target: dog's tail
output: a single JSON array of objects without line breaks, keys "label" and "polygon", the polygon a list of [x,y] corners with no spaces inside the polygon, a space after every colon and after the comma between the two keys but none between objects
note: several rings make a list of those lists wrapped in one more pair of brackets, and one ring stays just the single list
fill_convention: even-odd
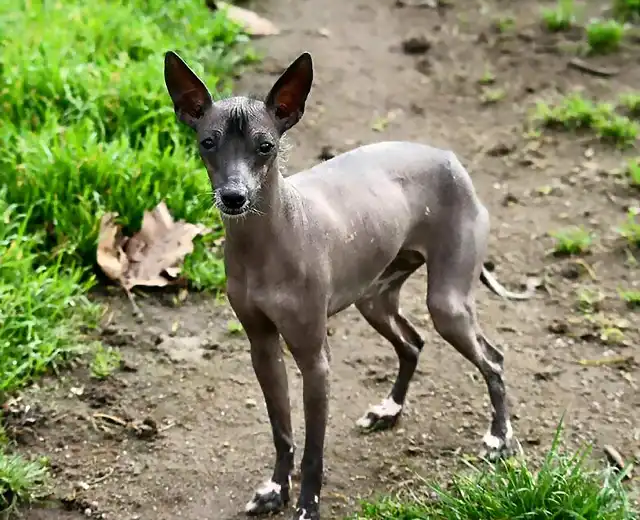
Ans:
[{"label": "dog's tail", "polygon": [[514,300],[526,300],[531,299],[534,294],[538,284],[535,279],[529,279],[527,282],[527,289],[523,292],[512,292],[507,289],[483,266],[480,276],[481,282],[495,294],[505,299]]}]

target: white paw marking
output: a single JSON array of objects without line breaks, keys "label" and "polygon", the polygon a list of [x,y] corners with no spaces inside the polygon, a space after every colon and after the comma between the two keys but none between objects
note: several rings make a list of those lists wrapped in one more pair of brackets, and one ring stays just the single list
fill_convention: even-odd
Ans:
[{"label": "white paw marking", "polygon": [[356,425],[363,429],[370,428],[372,423],[373,422],[371,418],[370,418],[365,415],[361,417],[356,421]]},{"label": "white paw marking", "polygon": [[311,520],[311,517],[306,517],[307,513],[306,509],[301,509],[301,516],[298,517],[298,520]]},{"label": "white paw marking", "polygon": [[269,480],[262,485],[256,492],[256,498],[248,502],[245,507],[245,512],[249,513],[254,511],[260,506],[258,499],[263,496],[267,495],[273,492],[277,494],[281,494],[281,485]]},{"label": "white paw marking", "polygon": [[368,415],[372,414],[379,418],[384,417],[394,417],[402,411],[402,406],[394,401],[391,397],[387,397],[382,403],[371,407],[369,409],[365,414],[356,421],[357,425],[363,428],[370,428],[374,422],[374,419]]},{"label": "white paw marking", "polygon": [[[497,451],[504,447],[506,443],[505,440],[499,438],[491,433],[491,427],[483,437],[483,442],[489,449]],[[507,441],[513,439],[513,431],[512,426],[510,421],[507,421],[506,426],[506,431],[505,438]]]},{"label": "white paw marking", "polygon": [[507,440],[511,440],[513,437],[513,431],[512,426],[510,420],[508,420],[506,424],[507,428],[506,434],[506,438]]},{"label": "white paw marking", "polygon": [[252,500],[245,505],[245,512],[247,513],[251,513],[258,509],[258,504],[256,501]]},{"label": "white paw marking", "polygon": [[504,445],[504,441],[491,433],[490,428],[485,434],[482,440],[483,444],[492,450],[498,450]]}]

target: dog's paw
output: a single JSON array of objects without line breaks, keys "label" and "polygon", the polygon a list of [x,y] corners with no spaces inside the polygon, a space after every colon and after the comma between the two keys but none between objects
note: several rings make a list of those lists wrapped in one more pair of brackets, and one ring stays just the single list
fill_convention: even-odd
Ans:
[{"label": "dog's paw", "polygon": [[268,481],[261,486],[256,492],[252,500],[247,503],[245,507],[245,512],[249,515],[259,515],[277,513],[283,510],[286,506],[289,500],[288,493],[288,489],[285,489],[280,485],[272,481]]},{"label": "dog's paw", "polygon": [[402,413],[402,405],[396,404],[390,396],[384,400],[381,404],[372,407],[360,418],[356,421],[356,425],[363,431],[367,432],[384,430],[393,428],[396,424]]},{"label": "dog's paw", "polygon": [[315,507],[307,507],[309,508],[299,507],[296,512],[292,519],[293,520],[320,520],[319,508]]},{"label": "dog's paw", "polygon": [[508,432],[510,433],[503,439],[487,432],[483,438],[482,447],[480,451],[479,456],[487,461],[494,462],[501,459],[505,460],[522,456],[524,452],[521,444],[516,437],[514,437],[509,426]]}]

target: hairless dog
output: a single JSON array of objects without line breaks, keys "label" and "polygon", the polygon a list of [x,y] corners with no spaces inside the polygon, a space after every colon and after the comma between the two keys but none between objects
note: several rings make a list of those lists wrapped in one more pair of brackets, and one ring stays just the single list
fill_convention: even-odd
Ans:
[{"label": "hairless dog", "polygon": [[474,291],[478,279],[504,299],[528,299],[532,292],[514,293],[507,290],[483,267],[489,234],[489,213],[478,198],[469,175],[452,152],[410,142],[383,142],[362,146],[295,175],[284,177],[278,168],[283,134],[301,120],[313,78],[312,58],[307,52],[300,55],[277,80],[264,100],[234,96],[214,102],[206,86],[175,52],[165,53],[165,79],[178,119],[196,131],[201,156],[213,188],[213,202],[222,215],[226,234],[224,253],[228,298],[249,339],[253,367],[264,396],[275,444],[275,462],[271,479],[257,490],[245,511],[253,515],[280,511],[289,503],[294,452],[287,377],[280,341],[282,335],[301,373],[303,382],[305,439],[295,520],[318,520],[329,397],[329,354],[327,334],[327,318],[354,304],[368,323],[394,346],[400,365],[389,395],[356,422],[364,430],[391,428],[400,416],[424,340],[398,308],[401,285],[424,263],[427,269],[426,303],[436,331],[480,371],[486,383],[493,411],[490,426],[483,438],[483,455],[492,460],[517,454],[522,449],[513,434],[506,398],[502,352],[482,333],[476,318]]}]

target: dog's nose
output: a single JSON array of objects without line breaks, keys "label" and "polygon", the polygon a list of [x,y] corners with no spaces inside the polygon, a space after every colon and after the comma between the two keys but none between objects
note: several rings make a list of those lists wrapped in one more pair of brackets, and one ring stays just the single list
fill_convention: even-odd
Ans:
[{"label": "dog's nose", "polygon": [[227,207],[231,209],[236,210],[242,208],[245,204],[247,200],[246,194],[244,192],[236,190],[221,190],[220,194],[220,198],[223,204]]}]

